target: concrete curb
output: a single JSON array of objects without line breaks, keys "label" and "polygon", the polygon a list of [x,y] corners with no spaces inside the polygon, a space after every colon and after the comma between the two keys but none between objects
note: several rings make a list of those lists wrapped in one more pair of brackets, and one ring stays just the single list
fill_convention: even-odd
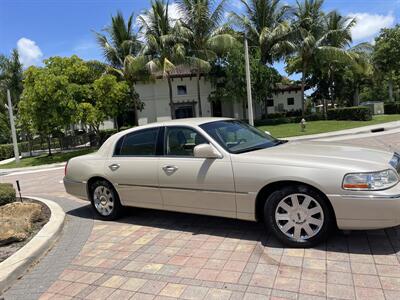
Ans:
[{"label": "concrete curb", "polygon": [[30,199],[39,201],[47,205],[51,211],[51,215],[48,222],[26,245],[4,261],[0,263],[0,294],[10,287],[14,281],[22,276],[29,267],[41,257],[44,253],[50,249],[61,234],[65,218],[65,212],[58,204],[52,201],[36,197],[26,197]]},{"label": "concrete curb", "polygon": [[65,166],[66,162],[60,162],[62,163],[57,163],[44,165],[32,167],[24,167],[16,168],[4,169],[0,169],[0,176],[5,175],[11,174],[12,173],[14,174],[26,172],[33,172],[43,170],[48,170],[54,168],[61,168]]}]

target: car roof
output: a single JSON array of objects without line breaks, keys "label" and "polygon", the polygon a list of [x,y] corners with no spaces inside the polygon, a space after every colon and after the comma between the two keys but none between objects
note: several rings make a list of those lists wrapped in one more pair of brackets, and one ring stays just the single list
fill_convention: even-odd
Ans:
[{"label": "car roof", "polygon": [[220,121],[233,120],[232,118],[212,117],[200,117],[198,118],[189,118],[179,119],[169,120],[151,123],[144,125],[134,127],[121,132],[125,133],[129,133],[130,131],[134,131],[147,128],[151,128],[163,126],[183,126],[187,125],[192,126],[198,126],[207,123],[211,122]]},{"label": "car roof", "polygon": [[148,124],[134,127],[126,130],[121,131],[113,135],[103,143],[98,152],[104,152],[108,150],[116,141],[118,139],[124,135],[128,134],[132,132],[144,129],[151,128],[166,126],[198,126],[207,123],[219,121],[233,120],[232,118],[212,117],[202,117],[200,118],[193,118],[177,119],[158,122]]}]

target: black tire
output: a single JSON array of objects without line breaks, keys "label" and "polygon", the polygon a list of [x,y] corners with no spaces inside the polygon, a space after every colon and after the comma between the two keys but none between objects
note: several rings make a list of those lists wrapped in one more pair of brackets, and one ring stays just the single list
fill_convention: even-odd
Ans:
[{"label": "black tire", "polygon": [[[103,220],[111,221],[116,219],[120,217],[122,213],[123,206],[121,205],[120,200],[118,194],[114,188],[112,184],[105,180],[98,180],[90,185],[90,198],[93,209],[98,217]],[[112,202],[112,206],[111,210],[108,205],[107,207],[111,211],[107,214],[102,213],[101,210],[97,208],[95,202],[97,202],[95,193],[97,189],[101,190],[102,186],[105,196],[109,194],[108,203]]]},{"label": "black tire", "polygon": [[[333,214],[329,205],[324,196],[310,187],[302,185],[294,185],[292,186],[284,187],[270,194],[265,203],[264,208],[264,222],[267,227],[280,242],[290,247],[299,248],[305,248],[312,247],[326,240],[334,226]],[[285,222],[289,223],[289,221],[280,221],[281,226],[279,226],[276,217],[277,207],[279,212],[278,206],[284,200],[290,202],[292,198],[288,197],[294,194],[299,194],[308,196],[314,199],[317,203],[310,204],[311,209],[313,205],[317,206],[318,203],[323,213],[314,215],[322,219],[322,225],[313,229],[317,232],[314,236],[310,235],[311,237],[307,238],[304,229],[300,229],[302,233],[304,233],[300,240],[285,234],[280,228]],[[300,223],[295,223],[296,225],[303,226],[301,216],[298,214],[294,213],[295,216],[298,215],[299,220],[290,219],[294,222],[297,221]],[[298,199],[299,203],[305,199],[301,196],[296,198]],[[295,230],[294,227],[286,232],[291,235],[290,230]],[[289,212],[282,211],[289,216]]]}]

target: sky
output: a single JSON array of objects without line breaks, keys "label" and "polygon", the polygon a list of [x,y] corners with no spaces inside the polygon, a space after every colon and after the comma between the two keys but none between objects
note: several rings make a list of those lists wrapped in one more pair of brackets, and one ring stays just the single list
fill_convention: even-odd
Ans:
[{"label": "sky", "polygon": [[[136,16],[144,12],[150,5],[148,0],[4,0],[0,0],[0,53],[9,55],[14,48],[18,49],[21,59],[25,67],[32,65],[40,65],[43,59],[53,56],[69,56],[75,54],[84,59],[94,59],[103,60],[102,54],[96,43],[94,31],[102,31],[110,22],[111,16],[118,11],[122,11],[124,15],[129,16],[132,12]],[[354,44],[365,41],[371,42],[383,27],[391,27],[400,22],[400,0],[325,0],[324,7],[325,11],[337,10],[344,15],[357,18],[358,22],[353,31]],[[240,13],[243,9],[239,0],[228,0],[227,11],[233,10]],[[275,66],[281,74],[285,75],[283,63],[276,63]],[[177,15],[176,5],[170,0],[170,13]],[[293,0],[282,0],[282,3],[294,4]],[[292,79],[298,79],[294,75]]]}]

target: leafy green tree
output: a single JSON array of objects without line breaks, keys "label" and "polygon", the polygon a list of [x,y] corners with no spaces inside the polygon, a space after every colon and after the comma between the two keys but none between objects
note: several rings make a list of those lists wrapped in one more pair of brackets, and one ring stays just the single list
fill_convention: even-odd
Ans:
[{"label": "leafy green tree", "polygon": [[36,134],[40,134],[47,139],[48,145],[49,155],[51,155],[51,135],[58,130],[62,130],[66,124],[71,124],[74,114],[70,111],[75,111],[76,105],[68,91],[68,78],[64,75],[56,75],[52,74],[45,69],[32,66],[25,71],[24,89],[19,106],[19,114],[25,125],[30,123]]},{"label": "leafy green tree", "polygon": [[11,138],[8,112],[6,108],[5,109],[5,104],[7,104],[7,90],[9,88],[14,108],[13,106],[14,111],[17,106],[23,89],[22,78],[23,71],[22,70],[22,65],[19,59],[19,55],[16,49],[14,49],[9,57],[4,55],[0,55],[0,143],[6,143],[10,142],[10,136]]},{"label": "leafy green tree", "polygon": [[179,10],[183,24],[188,29],[187,33],[188,37],[188,54],[191,58],[187,60],[188,64],[194,68],[196,72],[199,116],[202,117],[202,110],[200,88],[200,81],[202,74],[208,73],[211,69],[211,62],[216,60],[218,56],[229,51],[237,43],[236,39],[232,36],[222,24],[225,11],[225,0],[223,0],[218,3],[212,0],[177,0]]},{"label": "leafy green tree", "polygon": [[373,62],[376,67],[378,71],[384,74],[388,81],[389,101],[394,101],[393,92],[393,82],[395,77],[400,75],[400,59],[399,61],[400,53],[400,25],[396,25],[394,28],[388,29],[382,29],[380,35],[375,39],[375,43],[373,55]]},{"label": "leafy green tree", "polygon": [[78,104],[77,111],[78,119],[84,124],[91,126],[99,139],[100,136],[100,127],[105,120],[116,117],[132,105],[132,98],[130,94],[130,90],[128,84],[124,81],[118,81],[115,76],[106,74],[102,76],[94,81],[92,85],[91,97],[85,101]]},{"label": "leafy green tree", "polygon": [[[216,101],[229,102],[238,102],[242,104],[243,110],[243,119],[247,118],[246,113],[247,93],[246,89],[245,70],[245,63],[242,45],[234,48],[228,53],[214,63],[211,73],[212,82],[215,89],[208,98],[212,102]],[[255,101],[261,104],[266,104],[265,99],[272,97],[272,91],[275,86],[282,79],[278,72],[273,68],[261,63],[261,54],[259,48],[251,49],[249,57],[250,61],[250,69],[252,81],[252,94]],[[265,106],[265,113],[267,113],[267,106]]]},{"label": "leafy green tree", "polygon": [[[96,33],[98,43],[102,50],[105,58],[111,66],[111,72],[119,71],[120,77],[126,80],[131,90],[134,118],[134,125],[138,125],[138,109],[143,109],[143,104],[135,91],[135,85],[136,81],[141,80],[145,74],[141,71],[145,70],[144,66],[138,66],[139,63],[144,61],[142,59],[137,57],[141,47],[141,45],[134,30],[134,22],[133,15],[131,15],[126,22],[121,12],[118,12],[117,15],[113,16],[111,21],[111,25],[105,29],[105,34]],[[142,70],[139,72],[132,72],[138,70]]]}]

